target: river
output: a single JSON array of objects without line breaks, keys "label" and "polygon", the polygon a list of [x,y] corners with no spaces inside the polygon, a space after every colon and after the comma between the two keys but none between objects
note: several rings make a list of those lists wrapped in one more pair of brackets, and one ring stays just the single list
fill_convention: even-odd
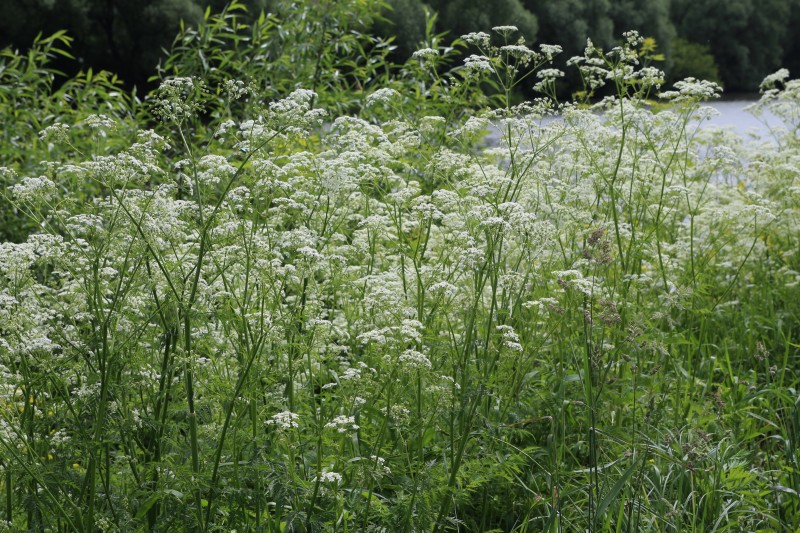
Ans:
[{"label": "river", "polygon": [[[755,102],[755,99],[738,99],[734,98],[709,102],[702,104],[718,110],[719,114],[703,122],[703,126],[711,126],[733,130],[743,138],[747,139],[752,135],[767,141],[770,137],[770,128],[778,128],[782,126],[781,120],[771,113],[764,113],[759,119],[745,109]],[[501,134],[497,128],[492,128],[486,138],[486,144],[490,146],[498,146]],[[544,121],[558,120],[556,117]]]},{"label": "river", "polygon": [[713,117],[705,123],[712,126],[732,129],[743,137],[747,137],[751,134],[764,138],[769,137],[770,129],[782,126],[780,119],[771,113],[765,113],[758,119],[746,110],[749,105],[753,104],[755,100],[720,100],[705,104],[719,111],[719,115]]}]

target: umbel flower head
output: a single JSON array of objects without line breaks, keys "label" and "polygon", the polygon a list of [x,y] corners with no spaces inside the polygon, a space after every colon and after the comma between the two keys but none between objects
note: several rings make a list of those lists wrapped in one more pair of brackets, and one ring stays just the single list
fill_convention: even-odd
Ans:
[{"label": "umbel flower head", "polygon": [[197,98],[204,89],[204,83],[191,77],[176,77],[164,81],[156,91],[155,96],[151,103],[152,107],[152,113],[163,121],[179,122],[196,115],[202,108]]},{"label": "umbel flower head", "polygon": [[676,90],[663,92],[659,94],[661,98],[677,102],[688,100],[705,100],[719,97],[722,91],[721,87],[717,83],[705,80],[700,80],[690,77],[673,84]]},{"label": "umbel flower head", "polygon": [[300,417],[298,414],[288,411],[285,411],[274,414],[270,419],[266,421],[266,424],[274,426],[281,430],[298,429],[299,425],[298,421]]}]

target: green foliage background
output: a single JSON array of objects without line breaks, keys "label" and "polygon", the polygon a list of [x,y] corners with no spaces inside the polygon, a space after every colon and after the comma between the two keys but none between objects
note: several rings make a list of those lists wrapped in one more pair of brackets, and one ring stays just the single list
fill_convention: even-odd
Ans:
[{"label": "green foliage background", "polygon": [[[395,59],[406,59],[425,38],[427,9],[439,13],[434,30],[451,40],[462,34],[514,21],[530,44],[559,43],[566,49],[561,61],[582,52],[587,37],[600,46],[609,46],[613,41],[612,37],[632,28],[655,38],[667,61],[663,67],[672,81],[688,75],[700,77],[718,73],[718,79],[729,92],[754,92],[760,80],[781,65],[795,72],[800,66],[796,29],[800,20],[800,0],[474,0],[386,0],[382,16],[373,21],[372,33],[394,37]],[[75,39],[72,50],[79,60],[77,66],[114,71],[128,84],[144,89],[154,87],[147,81],[183,20],[188,25],[198,25],[207,6],[215,13],[225,7],[225,0],[29,0],[0,0],[0,45],[27,49],[38,33],[49,35],[64,28]],[[276,0],[246,0],[250,19],[254,20],[262,10],[280,15],[294,4],[310,2],[280,2]],[[337,2],[313,2],[324,10]],[[76,64],[64,63],[57,66],[75,70]]]}]

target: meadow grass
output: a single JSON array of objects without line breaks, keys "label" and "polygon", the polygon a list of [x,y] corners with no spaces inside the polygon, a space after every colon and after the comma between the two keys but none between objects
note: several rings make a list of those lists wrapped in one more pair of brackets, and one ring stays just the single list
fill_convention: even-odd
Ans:
[{"label": "meadow grass", "polygon": [[[198,30],[185,29],[164,68],[162,85],[143,101],[119,97],[111,75],[86,76],[59,90],[2,72],[2,86],[34,106],[3,97],[6,240],[0,246],[0,447],[3,527],[11,531],[692,531],[795,531],[798,527],[798,349],[800,86],[783,71],[766,79],[755,112],[771,111],[787,125],[763,141],[701,126],[711,111],[701,103],[720,94],[716,84],[688,79],[659,94],[663,74],[649,65],[646,42],[632,31],[610,52],[588,45],[584,56],[571,60],[585,82],[577,103],[557,101],[558,71],[546,68],[559,47],[528,49],[509,26],[463,36],[461,54],[434,35],[406,65],[389,65],[381,43],[351,31],[354,15],[343,8],[314,50],[293,55],[291,36],[270,57],[284,72],[287,58],[301,58],[308,88],[257,85],[268,64],[253,59],[273,32],[295,28],[264,16],[250,27],[235,21],[236,4]],[[332,46],[338,30],[373,46],[348,73],[334,75],[326,66],[343,62]],[[44,72],[56,38],[38,44],[41,57],[4,54],[9,73]],[[530,76],[543,97],[513,106],[513,91]],[[489,129],[498,128],[500,145],[488,148],[482,141]],[[651,111],[654,97],[668,104]]]}]

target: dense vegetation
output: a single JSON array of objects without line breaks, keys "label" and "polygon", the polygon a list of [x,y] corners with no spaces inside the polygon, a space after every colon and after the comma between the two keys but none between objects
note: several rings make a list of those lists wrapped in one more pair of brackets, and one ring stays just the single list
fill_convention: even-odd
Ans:
[{"label": "dense vegetation", "polygon": [[[628,31],[608,48],[586,43],[568,63],[581,84],[575,101],[559,101],[561,46],[525,46],[512,25],[466,34],[453,46],[427,25],[421,46],[405,63],[393,64],[388,43],[367,33],[379,5],[372,0],[349,0],[335,5],[304,4],[281,19],[265,15],[246,23],[239,4],[182,29],[157,72],[159,86],[147,95],[131,96],[109,72],[86,71],[56,86],[51,62],[68,50],[66,34],[40,38],[28,53],[5,51],[0,59],[1,160],[0,329],[0,526],[10,531],[610,531],[796,531],[800,526],[800,406],[800,298],[800,85],[783,69],[765,79],[753,113],[771,112],[784,122],[766,139],[746,139],[702,125],[712,111],[701,104],[721,92],[714,82],[687,79],[665,88],[653,41]],[[517,104],[515,90],[526,83],[540,96]],[[487,146],[489,130],[500,140]]]},{"label": "dense vegetation", "polygon": [[[796,27],[800,27],[800,0],[430,0],[389,0],[373,6],[368,27],[370,33],[394,38],[395,60],[405,61],[426,36],[426,10],[431,8],[440,14],[432,31],[447,34],[447,39],[514,21],[531,44],[558,42],[564,47],[566,58],[582,53],[587,36],[600,46],[610,48],[618,35],[630,28],[638,28],[643,35],[655,38],[667,61],[661,66],[671,82],[690,76],[720,82],[727,91],[755,92],[761,79],[781,66],[800,72],[800,48]],[[168,49],[181,21],[196,27],[208,7],[215,13],[223,8],[226,0],[26,0],[0,0],[0,47],[11,44],[25,50],[40,31],[47,35],[64,28],[76,39],[72,50],[82,63],[61,62],[59,66],[74,74],[76,67],[112,70],[130,86],[137,85],[141,91],[156,86],[148,81],[164,47]],[[262,9],[282,20],[298,12],[296,6],[313,7],[323,17],[335,21],[338,1],[246,0],[252,22]],[[562,86],[569,89],[579,88],[578,78],[569,78]],[[530,87],[523,89],[530,96]]]}]

